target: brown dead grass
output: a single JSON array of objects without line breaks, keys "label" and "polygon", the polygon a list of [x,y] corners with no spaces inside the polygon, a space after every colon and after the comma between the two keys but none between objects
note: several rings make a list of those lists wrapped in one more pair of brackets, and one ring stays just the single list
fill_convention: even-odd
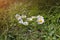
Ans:
[{"label": "brown dead grass", "polygon": [[7,8],[9,5],[14,3],[15,2],[17,1],[15,0],[0,0],[0,8]]}]

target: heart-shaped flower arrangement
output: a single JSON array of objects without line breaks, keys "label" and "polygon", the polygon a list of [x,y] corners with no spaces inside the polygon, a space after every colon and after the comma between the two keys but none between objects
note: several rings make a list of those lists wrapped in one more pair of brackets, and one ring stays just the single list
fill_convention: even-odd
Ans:
[{"label": "heart-shaped flower arrangement", "polygon": [[[15,17],[19,22],[21,24],[26,25],[30,25],[29,22],[33,22],[33,21],[37,23],[38,24],[43,24],[44,22],[44,17],[39,15],[38,16],[34,16],[28,17],[26,15],[22,15],[16,14]],[[25,20],[26,21],[23,20],[24,18]],[[34,19],[35,19],[35,20],[34,21]]]}]

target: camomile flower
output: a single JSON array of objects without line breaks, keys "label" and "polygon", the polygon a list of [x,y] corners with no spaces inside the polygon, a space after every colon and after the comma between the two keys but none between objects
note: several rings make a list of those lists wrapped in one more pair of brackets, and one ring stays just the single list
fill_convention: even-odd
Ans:
[{"label": "camomile flower", "polygon": [[23,20],[22,19],[18,21],[20,22],[18,23],[23,24]]},{"label": "camomile flower", "polygon": [[37,18],[41,16],[39,15],[38,15]]},{"label": "camomile flower", "polygon": [[25,18],[26,18],[26,15],[23,15],[20,17]]},{"label": "camomile flower", "polygon": [[17,14],[15,16],[16,18],[20,16],[21,15]]},{"label": "camomile flower", "polygon": [[42,17],[38,17],[37,20],[38,24],[43,24],[44,22],[44,18],[41,16]]},{"label": "camomile flower", "polygon": [[18,14],[15,15],[15,16],[17,20],[21,20],[21,16]]},{"label": "camomile flower", "polygon": [[42,16],[38,15],[37,18],[45,18]]},{"label": "camomile flower", "polygon": [[28,24],[27,20],[26,22],[21,23],[24,25],[28,25]]},{"label": "camomile flower", "polygon": [[32,21],[34,19],[32,18],[27,18],[27,21]]},{"label": "camomile flower", "polygon": [[33,16],[30,18],[34,18],[33,19],[37,17]]}]

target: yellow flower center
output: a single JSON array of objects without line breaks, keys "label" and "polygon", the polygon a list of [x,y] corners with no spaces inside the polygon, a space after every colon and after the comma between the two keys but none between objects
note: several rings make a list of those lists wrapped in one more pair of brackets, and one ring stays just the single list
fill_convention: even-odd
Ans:
[{"label": "yellow flower center", "polygon": [[42,22],[42,20],[39,20],[39,22]]}]

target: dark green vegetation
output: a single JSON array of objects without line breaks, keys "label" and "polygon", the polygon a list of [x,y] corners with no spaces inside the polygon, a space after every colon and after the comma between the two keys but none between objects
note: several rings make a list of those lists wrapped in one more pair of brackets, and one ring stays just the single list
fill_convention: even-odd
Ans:
[{"label": "dark green vegetation", "polygon": [[[51,1],[45,0],[39,0],[41,1],[35,0],[37,1],[33,0],[31,1],[19,2],[11,5],[10,7],[9,5],[9,8],[5,10],[0,9],[0,40],[60,40],[60,2],[59,4],[60,0],[56,1],[58,0],[49,0]],[[25,26],[18,23],[18,22],[15,18],[15,14],[24,14],[28,16],[29,17],[35,15],[42,15],[44,17],[45,21],[45,23],[41,25],[35,25],[32,21],[33,25],[29,26]],[[47,3],[47,1],[48,1],[48,2]]]}]

